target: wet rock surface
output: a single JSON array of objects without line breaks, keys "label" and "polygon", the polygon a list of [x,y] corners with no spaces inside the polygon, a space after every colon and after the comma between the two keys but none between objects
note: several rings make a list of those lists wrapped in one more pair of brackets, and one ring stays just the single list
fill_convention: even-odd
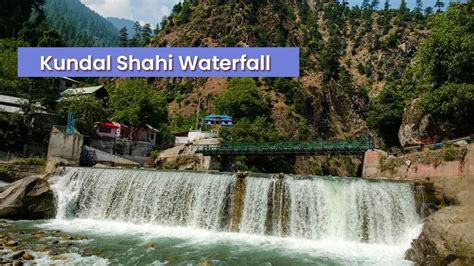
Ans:
[{"label": "wet rock surface", "polygon": [[46,179],[41,176],[30,176],[15,182],[4,188],[0,195],[0,218],[17,220],[18,219],[26,219],[31,220],[52,218],[55,214],[54,195]]},{"label": "wet rock surface", "polygon": [[[27,229],[20,231],[5,220],[0,220],[0,222],[5,224],[4,229],[0,234],[0,265],[22,265],[41,264],[35,260],[47,257],[52,264],[59,263],[61,266],[67,264],[67,254],[74,253],[82,253],[87,242],[87,238],[79,236],[75,236],[67,235],[59,231],[39,231],[32,229]],[[95,255],[93,252],[91,255]]]},{"label": "wet rock surface", "polygon": [[[462,178],[456,179],[446,179],[438,184],[442,187],[443,195],[443,200],[440,205],[440,210],[427,217],[421,234],[417,239],[413,240],[411,249],[407,250],[406,257],[420,265],[474,265],[474,203],[474,193],[474,179]],[[447,202],[452,205],[446,206]]]}]

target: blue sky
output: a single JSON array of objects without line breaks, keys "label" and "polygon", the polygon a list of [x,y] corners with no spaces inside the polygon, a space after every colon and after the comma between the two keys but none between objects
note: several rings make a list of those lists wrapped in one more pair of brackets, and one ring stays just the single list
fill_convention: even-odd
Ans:
[{"label": "blue sky", "polygon": [[[146,22],[151,24],[154,26],[161,21],[162,17],[170,14],[172,7],[180,0],[81,0],[81,2],[85,4],[95,11],[103,16],[108,17],[110,16],[129,19],[135,21],[140,21],[142,24]],[[424,7],[433,6],[436,0],[423,0]],[[400,0],[390,0],[390,3],[393,8],[400,6]],[[349,0],[350,5],[360,5],[363,0]],[[407,0],[408,5],[410,8],[414,7],[416,0]],[[380,0],[382,7],[385,0]],[[444,0],[445,4],[449,3],[449,0]],[[463,0],[464,3],[467,0]]]}]

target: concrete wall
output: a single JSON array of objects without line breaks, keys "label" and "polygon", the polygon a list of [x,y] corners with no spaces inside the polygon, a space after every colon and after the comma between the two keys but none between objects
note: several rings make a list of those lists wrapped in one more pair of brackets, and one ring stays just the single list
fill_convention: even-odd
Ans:
[{"label": "concrete wall", "polygon": [[[50,162],[54,163],[59,161],[66,160],[68,164],[73,165],[78,165],[80,160],[81,152],[83,144],[83,136],[76,131],[72,135],[67,135],[63,130],[53,127],[53,130],[51,131],[48,149],[48,164],[49,166]],[[50,170],[50,167],[46,168]]]},{"label": "concrete wall", "polygon": [[466,146],[466,155],[463,160],[443,161],[439,160],[440,154],[442,150],[427,152],[420,152],[408,154],[397,157],[392,156],[388,157],[386,153],[377,150],[373,151],[367,151],[364,160],[363,177],[374,179],[384,178],[400,180],[421,180],[434,181],[441,178],[474,178],[474,144],[470,144]]}]

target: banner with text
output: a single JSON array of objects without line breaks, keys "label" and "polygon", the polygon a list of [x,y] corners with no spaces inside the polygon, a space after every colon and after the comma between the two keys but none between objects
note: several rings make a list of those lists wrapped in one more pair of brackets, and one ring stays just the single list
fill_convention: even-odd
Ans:
[{"label": "banner with text", "polygon": [[72,77],[299,77],[299,48],[18,48],[18,77],[61,77],[65,76]]}]

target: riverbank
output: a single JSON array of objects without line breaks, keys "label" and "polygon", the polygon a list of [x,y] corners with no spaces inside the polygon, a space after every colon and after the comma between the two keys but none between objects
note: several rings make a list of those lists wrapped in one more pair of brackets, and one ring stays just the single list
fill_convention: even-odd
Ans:
[{"label": "riverbank", "polygon": [[422,232],[418,238],[413,241],[410,249],[406,254],[407,258],[419,264],[442,265],[452,264],[457,265],[474,265],[474,259],[474,205],[474,193],[474,144],[463,144],[456,146],[449,146],[438,150],[413,153],[397,156],[388,156],[380,151],[372,151],[366,158],[364,173],[365,177],[371,179],[404,180],[416,183],[429,189],[428,194],[431,213],[425,220]]}]

